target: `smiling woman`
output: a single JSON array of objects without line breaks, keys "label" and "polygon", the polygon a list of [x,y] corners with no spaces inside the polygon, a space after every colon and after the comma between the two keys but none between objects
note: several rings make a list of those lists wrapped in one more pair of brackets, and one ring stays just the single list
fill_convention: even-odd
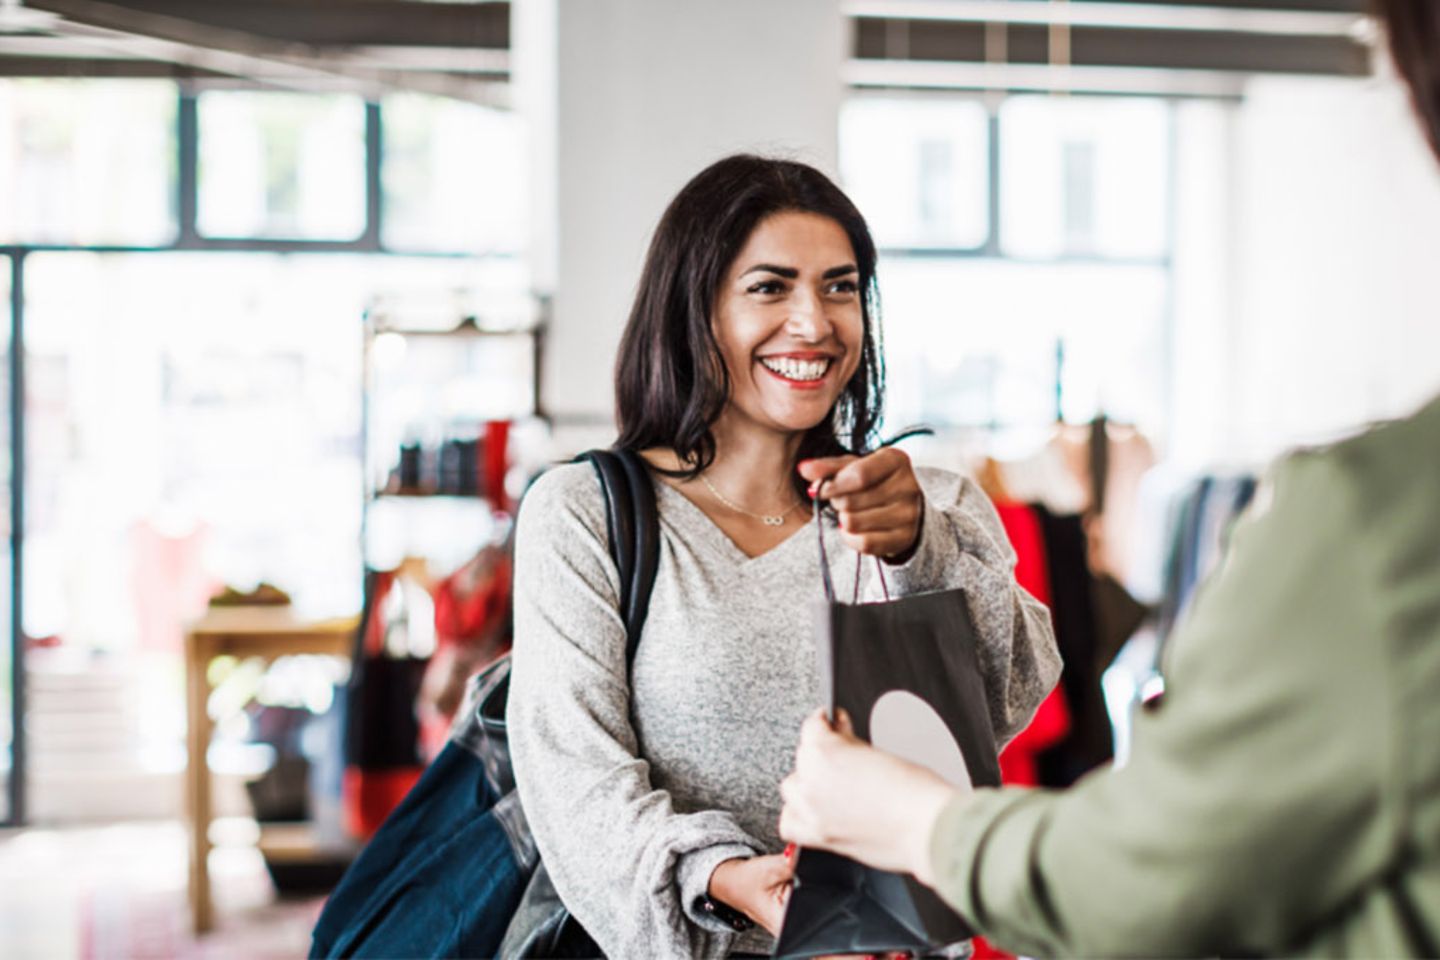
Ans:
[{"label": "smiling woman", "polygon": [[[602,498],[587,464],[560,466],[539,479],[525,498],[516,529],[514,651],[507,723],[519,794],[552,881],[570,911],[608,956],[716,957],[733,952],[771,954],[793,873],[777,834],[778,792],[802,720],[821,700],[810,604],[820,593],[810,497],[824,496],[840,525],[820,531],[841,564],[842,545],[885,560],[891,595],[963,587],[974,616],[992,725],[1003,740],[1017,732],[1053,684],[1059,667],[1047,614],[1013,579],[1014,560],[992,508],[974,485],[953,474],[913,469],[904,452],[874,444],[882,401],[874,246],[863,218],[833,182],[803,163],[735,155],[701,172],[676,196],[656,229],[617,364],[620,447],[640,453],[652,469],[659,519],[659,558],[644,631],[630,664]],[[868,564],[860,595],[878,600],[884,588]]]},{"label": "smiling woman", "polygon": [[[762,352],[783,368],[787,361],[842,357],[848,367],[829,376],[828,402],[806,426],[798,453],[801,459],[863,449],[874,442],[883,391],[883,370],[877,335],[876,251],[863,218],[847,197],[825,176],[802,164],[742,155],[723,159],[692,180],[673,201],[657,228],[642,274],[639,291],[619,352],[616,383],[621,446],[636,449],[671,446],[692,477],[715,461],[714,422],[732,398],[732,376],[753,382]],[[796,494],[803,493],[806,485],[795,478]],[[835,418],[823,416],[834,405]],[[795,381],[803,372],[792,366]]]},{"label": "smiling woman", "polygon": [[[824,415],[857,368],[864,327],[850,242],[837,222],[815,213],[787,212],[775,214],[760,223],[737,257],[717,299],[714,326],[727,369],[747,372],[733,384],[729,402],[737,411],[757,422],[781,431],[806,429]],[[793,265],[778,265],[783,258],[800,261]]]}]

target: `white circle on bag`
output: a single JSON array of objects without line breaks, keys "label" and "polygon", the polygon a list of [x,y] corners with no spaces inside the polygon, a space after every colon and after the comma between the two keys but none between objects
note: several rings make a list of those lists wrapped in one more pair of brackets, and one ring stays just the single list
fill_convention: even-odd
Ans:
[{"label": "white circle on bag", "polygon": [[961,749],[942,718],[929,703],[909,691],[893,690],[881,696],[872,707],[869,722],[872,746],[930,770],[952,785],[966,791],[973,789]]}]

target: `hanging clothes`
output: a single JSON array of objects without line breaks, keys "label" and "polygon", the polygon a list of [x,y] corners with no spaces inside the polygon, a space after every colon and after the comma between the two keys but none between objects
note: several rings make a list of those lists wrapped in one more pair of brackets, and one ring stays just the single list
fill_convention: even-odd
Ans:
[{"label": "hanging clothes", "polygon": [[347,831],[356,838],[368,839],[418,780],[424,768],[416,704],[427,659],[410,655],[407,648],[408,612],[403,602],[404,590],[396,571],[367,571],[364,602],[346,697],[345,768],[342,781],[342,799]]},{"label": "hanging clothes", "polygon": [[[1009,785],[1040,785],[1037,755],[1062,740],[1070,730],[1070,718],[1063,688],[1058,685],[1042,702],[1030,724],[1008,744],[999,757],[1002,783]],[[1015,575],[1020,586],[1047,607],[1052,603],[1044,536],[1036,510],[1026,505],[999,501],[995,506],[1017,556]]]},{"label": "hanging clothes", "polygon": [[1043,531],[1051,593],[1051,608],[1057,642],[1064,662],[1061,681],[1070,715],[1070,730],[1065,738],[1038,756],[1040,782],[1047,786],[1067,786],[1089,770],[1109,760],[1113,752],[1111,730],[1100,681],[1099,644],[1091,574],[1087,560],[1088,544],[1082,520],[1078,515],[1056,515],[1039,504],[1034,508]]},{"label": "hanging clothes", "polygon": [[1203,476],[1185,491],[1173,513],[1174,519],[1169,538],[1158,630],[1161,643],[1168,637],[1187,609],[1199,584],[1216,569],[1224,555],[1231,527],[1254,497],[1257,481],[1253,475],[1242,475],[1226,477]]},{"label": "hanging clothes", "polygon": [[431,587],[437,648],[424,677],[420,692],[421,737],[425,756],[432,759],[444,747],[469,679],[511,648],[512,558],[506,543],[483,546],[472,559]]},{"label": "hanging clothes", "polygon": [[1094,518],[1086,530],[1090,540],[1090,566],[1096,573],[1108,573],[1124,583],[1134,563],[1134,547],[1140,529],[1137,508],[1142,477],[1157,463],[1154,451],[1146,436],[1134,426],[1116,423],[1101,415],[1088,424],[1057,424],[1051,438],[1035,454],[1022,460],[999,462],[991,461],[981,467],[981,479],[988,489],[1003,490],[1010,501],[1040,503],[1053,513],[1078,514]]}]

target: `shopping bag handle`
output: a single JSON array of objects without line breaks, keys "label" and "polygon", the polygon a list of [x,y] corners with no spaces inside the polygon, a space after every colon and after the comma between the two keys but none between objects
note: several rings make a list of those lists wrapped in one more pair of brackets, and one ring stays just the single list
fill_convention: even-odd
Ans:
[{"label": "shopping bag handle", "polygon": [[[836,598],[825,545],[823,527],[821,521],[821,504],[824,485],[828,479],[819,481],[813,501],[813,513],[815,521],[824,589],[826,600],[832,603],[836,602]],[[875,449],[887,447],[916,436],[934,436],[935,430],[923,424],[906,428],[879,443]],[[875,556],[875,562],[885,601],[891,600],[881,557]],[[859,598],[860,575],[862,556],[857,550],[856,571],[852,604],[857,603]]]},{"label": "shopping bag handle", "polygon": [[[837,602],[824,536],[823,517],[821,507],[824,485],[829,482],[828,478],[819,482],[813,502],[813,509],[823,586],[826,600],[831,603]],[[851,604],[859,603],[861,571],[863,555],[856,550],[855,576]],[[877,555],[874,559],[884,598],[888,603],[890,596],[881,558]]]}]

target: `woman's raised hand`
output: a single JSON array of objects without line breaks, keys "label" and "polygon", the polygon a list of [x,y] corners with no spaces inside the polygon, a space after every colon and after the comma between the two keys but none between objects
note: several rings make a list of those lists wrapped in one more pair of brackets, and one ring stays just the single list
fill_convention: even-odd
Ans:
[{"label": "woman's raised hand", "polygon": [[879,556],[891,562],[899,563],[909,558],[919,544],[923,511],[923,495],[909,458],[904,452],[892,447],[886,447],[862,457],[846,456],[801,460],[797,468],[802,477],[811,482],[810,494],[827,500],[839,517],[842,541],[849,547],[861,553]]}]

